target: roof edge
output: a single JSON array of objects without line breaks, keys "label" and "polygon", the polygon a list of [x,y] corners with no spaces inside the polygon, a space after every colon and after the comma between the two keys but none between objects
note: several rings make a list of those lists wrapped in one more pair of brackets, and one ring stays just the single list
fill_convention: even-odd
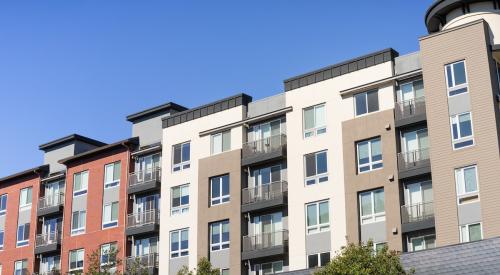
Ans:
[{"label": "roof edge", "polygon": [[67,165],[72,162],[89,157],[112,150],[116,148],[121,147],[129,148],[129,146],[137,146],[139,143],[139,138],[137,137],[133,137],[110,144],[87,151],[80,154],[62,159],[58,161],[61,164]]},{"label": "roof edge", "polygon": [[0,179],[0,183],[4,183],[8,181],[15,180],[15,179],[28,176],[32,174],[38,174],[47,173],[49,170],[49,165],[47,164],[39,166],[26,170],[20,172],[1,178]]},{"label": "roof edge", "polygon": [[188,110],[188,108],[173,102],[170,102],[160,105],[141,111],[127,116],[126,120],[130,122],[134,122],[143,118],[149,116],[165,111],[169,109],[172,109],[178,112],[182,112],[183,111]]},{"label": "roof edge", "polygon": [[59,145],[73,141],[80,141],[93,145],[100,147],[101,146],[107,145],[106,143],[90,138],[77,134],[73,134],[66,136],[40,145],[39,146],[39,150],[47,151]]}]

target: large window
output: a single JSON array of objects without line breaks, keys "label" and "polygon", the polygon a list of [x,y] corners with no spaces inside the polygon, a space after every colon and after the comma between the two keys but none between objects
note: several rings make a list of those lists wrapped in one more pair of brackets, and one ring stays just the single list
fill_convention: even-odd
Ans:
[{"label": "large window", "polygon": [[173,164],[172,171],[175,171],[174,172],[190,168],[190,142],[184,142],[186,143],[178,144],[173,146]]},{"label": "large window", "polygon": [[326,109],[325,104],[321,104],[314,106],[310,107],[303,110],[304,130],[304,136],[305,138],[326,133]]},{"label": "large window", "polygon": [[84,172],[76,173],[74,174],[73,193],[74,197],[88,193],[87,192],[89,175],[89,171],[82,171]]},{"label": "large window", "polygon": [[117,186],[119,186],[120,182],[121,167],[121,163],[119,162],[114,162],[116,163],[106,164],[105,169],[104,188],[109,188]]},{"label": "large window", "polygon": [[455,176],[457,192],[458,202],[459,204],[463,203],[468,202],[477,198],[478,196],[478,183],[477,170],[477,166],[472,166],[464,167],[455,169]]},{"label": "large window", "polygon": [[261,272],[256,274],[260,274],[265,275],[272,274],[283,273],[283,261],[276,261],[274,262],[273,262],[258,264],[255,265],[255,269],[256,271],[260,271]]},{"label": "large window", "polygon": [[434,234],[430,235],[424,236],[422,236],[410,238],[410,242],[409,251],[411,252],[423,250],[433,248],[435,247],[435,238],[436,238]]},{"label": "large window", "polygon": [[30,223],[24,223],[26,224],[22,224],[18,225],[17,236],[17,244],[16,242],[17,247],[25,246],[28,245],[29,241],[30,227]]},{"label": "large window", "polygon": [[329,215],[329,201],[323,201],[319,202],[311,203],[306,205],[306,214],[307,230],[307,234],[322,232],[330,230]]},{"label": "large window", "polygon": [[103,206],[103,212],[102,229],[107,228],[114,227],[118,225],[118,220],[119,202],[113,202]]},{"label": "large window", "polygon": [[400,88],[398,92],[398,101],[401,102],[405,102],[404,107],[409,106],[413,103],[409,101],[412,101],[421,98],[424,96],[424,91],[423,80],[415,80],[415,81],[404,83],[400,85]]},{"label": "large window", "polygon": [[385,219],[385,210],[384,193],[384,189],[378,189],[376,190],[360,193],[359,197],[361,221],[361,224],[366,224],[375,222],[384,221]]},{"label": "large window", "polygon": [[171,215],[186,213],[189,211],[189,184],[185,184],[180,186],[172,187],[171,192]]},{"label": "large window", "polygon": [[467,92],[468,90],[465,61],[462,60],[458,62],[446,65],[445,67],[448,95],[452,96]]},{"label": "large window", "polygon": [[101,266],[114,266],[117,264],[116,263],[117,243],[109,243],[101,245],[100,254],[100,262]]},{"label": "large window", "polygon": [[319,152],[313,153],[304,156],[305,168],[305,185],[313,185],[319,183],[328,181],[328,176],[327,155],[327,151],[323,151]]},{"label": "large window", "polygon": [[8,196],[7,194],[4,194],[0,195],[0,216],[5,215],[7,208],[7,200]]},{"label": "large window", "polygon": [[4,246],[4,230],[0,230],[0,250],[3,250]]},{"label": "large window", "polygon": [[354,95],[355,107],[355,112],[356,116],[360,116],[369,113],[374,112],[379,110],[378,91],[379,90],[374,90],[376,91],[370,91],[361,93]]},{"label": "large window", "polygon": [[14,275],[23,275],[28,273],[28,261],[26,260],[19,260],[21,261],[16,261],[14,264]]},{"label": "large window", "polygon": [[308,268],[310,269],[324,266],[330,262],[330,252],[326,252],[322,253],[317,253],[308,255]]},{"label": "large window", "polygon": [[85,232],[86,220],[86,213],[85,209],[80,211],[76,211],[72,213],[72,220],[71,235],[76,235],[81,234]]},{"label": "large window", "polygon": [[454,149],[458,149],[469,146],[474,145],[471,114],[472,113],[468,112],[461,114],[451,116],[451,120],[452,140]]},{"label": "large window", "polygon": [[78,250],[74,250],[70,251],[69,256],[69,271],[72,272],[79,271],[83,271],[84,265],[84,249],[80,249]]},{"label": "large window", "polygon": [[171,258],[175,258],[183,256],[188,256],[189,254],[189,243],[188,239],[189,231],[188,229],[183,229],[181,230],[171,231],[170,236],[170,254]]},{"label": "large window", "polygon": [[19,207],[22,208],[30,207],[32,203],[32,187],[28,187],[28,188],[21,189],[20,194],[20,198]]},{"label": "large window", "polygon": [[473,224],[469,224],[460,226],[460,240],[462,243],[467,242],[482,240],[482,227],[481,223],[475,223]]},{"label": "large window", "polygon": [[226,221],[215,222],[211,224],[210,225],[210,250],[212,251],[216,251],[224,249],[228,249],[230,247],[229,230],[229,220],[224,220]]},{"label": "large window", "polygon": [[379,136],[378,138],[374,138],[366,141],[357,142],[356,146],[357,148],[357,159],[358,173],[361,173],[383,168],[383,163],[381,145],[381,140]]},{"label": "large window", "polygon": [[211,191],[211,205],[216,205],[229,202],[230,200],[230,186],[229,175],[222,175],[224,176],[215,177],[210,179]]},{"label": "large window", "polygon": [[211,136],[211,153],[212,155],[220,153],[227,151],[229,151],[231,147],[231,131],[229,130],[224,132],[215,134]]}]

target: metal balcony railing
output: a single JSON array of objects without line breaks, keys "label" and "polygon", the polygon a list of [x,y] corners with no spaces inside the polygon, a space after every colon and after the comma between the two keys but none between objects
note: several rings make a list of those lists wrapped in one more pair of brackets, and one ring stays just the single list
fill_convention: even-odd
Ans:
[{"label": "metal balcony railing", "polygon": [[156,168],[138,171],[136,172],[130,173],[129,178],[129,187],[130,187],[142,184],[153,181],[160,181],[161,179],[161,168],[157,167]]},{"label": "metal balcony railing", "polygon": [[423,149],[413,150],[415,151],[404,152],[398,153],[398,167],[400,171],[404,170],[408,170],[425,166],[429,164],[428,159],[429,161],[429,148],[421,148]]},{"label": "metal balcony railing", "polygon": [[250,204],[255,203],[261,201],[271,200],[277,198],[283,197],[288,190],[288,186],[286,181],[279,181],[268,184],[258,185],[260,186],[246,188],[242,190],[242,205]]},{"label": "metal balcony railing", "polygon": [[64,205],[64,201],[65,197],[63,192],[59,192],[61,193],[51,194],[46,194],[46,196],[40,198],[38,204],[38,209],[41,210],[46,208],[53,207],[61,205]]},{"label": "metal balcony railing", "polygon": [[258,235],[248,236],[243,236],[243,252],[255,251],[267,249],[280,246],[288,246],[288,230],[282,230],[274,232],[267,233],[263,233]]},{"label": "metal balcony railing", "polygon": [[433,201],[430,202],[425,202],[416,204],[408,205],[403,205],[401,208],[401,212],[402,222],[403,224],[425,220],[434,217]]},{"label": "metal balcony railing", "polygon": [[266,154],[281,150],[286,146],[287,141],[286,134],[278,134],[270,137],[254,141],[248,142],[243,144],[242,153],[242,158],[252,158],[264,154]]},{"label": "metal balcony railing", "polygon": [[129,214],[127,220],[127,228],[135,227],[153,224],[158,224],[159,222],[159,211],[155,209],[151,210],[150,210],[137,213]]},{"label": "metal balcony railing", "polygon": [[418,115],[425,114],[426,112],[425,101],[425,97],[419,97],[417,98],[408,100],[400,102],[397,102],[395,107],[395,118],[396,120],[400,120],[412,117]]},{"label": "metal balcony railing", "polygon": [[151,254],[147,254],[139,256],[132,256],[127,258],[126,261],[126,266],[127,274],[143,274],[142,270],[144,269],[151,268],[158,268],[159,262],[159,254],[157,253],[149,253]]},{"label": "metal balcony railing", "polygon": [[62,275],[62,273],[59,268],[55,268],[50,271],[44,271],[36,273],[33,274],[40,275]]},{"label": "metal balcony railing", "polygon": [[60,231],[57,231],[46,234],[40,234],[36,236],[35,242],[35,246],[38,247],[45,246],[47,245],[60,243],[61,239],[61,233]]}]

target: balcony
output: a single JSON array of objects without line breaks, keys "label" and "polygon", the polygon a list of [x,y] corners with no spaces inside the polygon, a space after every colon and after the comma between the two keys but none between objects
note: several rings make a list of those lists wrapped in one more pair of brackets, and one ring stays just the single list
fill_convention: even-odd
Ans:
[{"label": "balcony", "polygon": [[246,188],[242,190],[242,212],[244,213],[258,210],[262,210],[284,205],[287,203],[287,196],[288,186],[286,181],[281,181],[268,184],[261,185],[254,187]]},{"label": "balcony", "polygon": [[288,230],[283,230],[279,231],[251,236],[244,236],[242,243],[243,250],[242,255],[242,260],[246,260],[269,257],[279,255],[286,254],[288,247]]},{"label": "balcony", "polygon": [[63,209],[65,197],[63,192],[60,193],[47,195],[46,196],[39,199],[38,204],[38,208],[37,215],[40,216],[52,215],[53,214],[61,213]]},{"label": "balcony", "polygon": [[50,271],[46,271],[35,273],[33,274],[40,275],[59,275],[63,274],[60,269],[54,269]]},{"label": "balcony", "polygon": [[137,213],[129,214],[127,218],[127,225],[126,232],[127,236],[144,234],[151,233],[157,233],[159,230],[159,210],[153,209],[155,210],[150,210],[142,212]]},{"label": "balcony", "polygon": [[287,139],[285,134],[278,134],[270,137],[255,141],[248,142],[243,144],[242,153],[242,166],[246,166],[259,163],[263,163],[275,160],[282,158],[286,156],[286,151]]},{"label": "balcony", "polygon": [[434,214],[433,203],[432,201],[426,202],[409,205],[405,205],[401,207],[402,231],[403,233],[425,229],[429,228],[433,228],[435,223],[434,218]]},{"label": "balcony", "polygon": [[396,103],[395,108],[395,126],[398,127],[415,123],[426,120],[426,115],[425,98],[423,97],[413,99]]},{"label": "balcony", "polygon": [[55,252],[60,250],[61,244],[61,232],[59,231],[55,231],[57,232],[52,232],[48,234],[41,234],[36,236],[35,241],[35,254],[39,254]]},{"label": "balcony", "polygon": [[398,153],[398,162],[399,178],[402,179],[424,174],[430,173],[430,165],[429,148],[422,148],[414,151],[404,152]]},{"label": "balcony", "polygon": [[131,256],[126,259],[126,270],[125,274],[146,274],[151,275],[158,274],[159,258],[158,253],[153,253],[140,256]]},{"label": "balcony", "polygon": [[157,168],[139,171],[129,174],[128,194],[134,194],[146,192],[150,191],[159,190],[161,181],[161,170],[158,166]]}]

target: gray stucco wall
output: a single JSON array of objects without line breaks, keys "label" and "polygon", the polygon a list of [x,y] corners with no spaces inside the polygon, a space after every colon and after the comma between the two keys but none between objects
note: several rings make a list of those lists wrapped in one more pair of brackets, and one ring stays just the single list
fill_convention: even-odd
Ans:
[{"label": "gray stucco wall", "polygon": [[57,162],[60,160],[74,155],[75,149],[75,145],[73,144],[68,144],[68,145],[56,148],[52,150],[48,151],[44,154],[44,164],[49,164],[50,166],[50,173],[52,173],[65,170],[65,166]]},{"label": "gray stucco wall", "polygon": [[230,249],[225,249],[223,250],[214,252],[210,252],[210,261],[215,268],[229,268],[230,266]]},{"label": "gray stucco wall", "polygon": [[162,136],[162,118],[170,115],[170,112],[165,112],[154,117],[146,119],[136,122],[132,125],[132,137],[139,137],[140,146],[143,146],[161,142]]},{"label": "gray stucco wall", "polygon": [[323,232],[315,234],[307,235],[306,236],[306,253],[307,255],[317,253],[327,252],[331,251],[331,232],[329,231],[327,232]]},{"label": "gray stucco wall", "polygon": [[417,70],[422,68],[420,60],[420,52],[416,52],[401,56],[395,58],[395,71],[396,75],[398,75]]},{"label": "gray stucco wall", "polygon": [[18,225],[21,224],[30,223],[31,221],[31,206],[30,208],[22,209],[19,210],[18,221]]},{"label": "gray stucco wall", "polygon": [[465,93],[457,95],[448,98],[448,102],[449,112],[450,116],[470,111],[471,109],[470,98],[469,93]]},{"label": "gray stucco wall", "polygon": [[185,257],[174,258],[169,260],[169,274],[177,274],[178,271],[184,266],[189,266],[189,257],[185,256]]},{"label": "gray stucco wall", "polygon": [[84,210],[86,210],[87,204],[87,194],[83,195],[82,195],[75,197],[73,197],[72,206],[72,212]]},{"label": "gray stucco wall", "polygon": [[[115,186],[115,187],[104,189],[103,200],[103,205],[113,202],[115,202],[119,201],[119,196],[120,186]],[[120,184],[122,184],[121,182]]]},{"label": "gray stucco wall", "polygon": [[374,242],[385,242],[387,234],[386,233],[386,222],[384,221],[382,222],[378,222],[361,225],[361,240],[362,242],[366,242],[370,240],[370,239]]},{"label": "gray stucco wall", "polygon": [[473,223],[480,222],[481,220],[481,207],[480,202],[476,202],[472,203],[469,203],[461,205],[458,206],[458,217],[459,225],[463,225]]},{"label": "gray stucco wall", "polygon": [[252,102],[248,103],[248,113],[247,113],[249,118],[254,117],[275,111],[282,109],[286,107],[285,93],[275,95]]}]

